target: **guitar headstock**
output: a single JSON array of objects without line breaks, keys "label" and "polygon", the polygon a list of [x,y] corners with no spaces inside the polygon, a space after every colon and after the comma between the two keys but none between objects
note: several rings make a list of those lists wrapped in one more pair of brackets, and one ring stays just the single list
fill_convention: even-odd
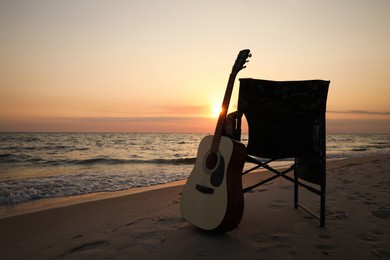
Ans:
[{"label": "guitar headstock", "polygon": [[249,49],[243,49],[245,50],[241,50],[238,55],[234,65],[232,69],[232,73],[236,74],[241,70],[245,68],[244,64],[249,61],[248,58],[252,56]]}]

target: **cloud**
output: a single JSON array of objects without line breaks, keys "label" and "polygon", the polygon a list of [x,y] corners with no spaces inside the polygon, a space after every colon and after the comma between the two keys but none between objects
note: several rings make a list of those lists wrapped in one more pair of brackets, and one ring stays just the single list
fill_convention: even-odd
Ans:
[{"label": "cloud", "polygon": [[58,118],[58,120],[82,121],[87,122],[110,123],[157,123],[178,122],[199,121],[203,121],[209,119],[206,117],[194,117],[172,116],[153,116],[147,117],[143,116],[145,117],[91,117],[69,118]]},{"label": "cloud", "polygon": [[357,114],[374,115],[390,115],[390,112],[380,112],[376,111],[358,110],[353,110],[341,111],[329,110],[331,111],[327,111],[327,113],[334,113],[351,114]]},{"label": "cloud", "polygon": [[161,112],[163,112],[171,114],[188,114],[197,115],[201,114],[204,115],[204,114],[209,112],[210,108],[210,107],[206,105],[201,105],[203,106],[166,106],[162,108],[160,108]]}]

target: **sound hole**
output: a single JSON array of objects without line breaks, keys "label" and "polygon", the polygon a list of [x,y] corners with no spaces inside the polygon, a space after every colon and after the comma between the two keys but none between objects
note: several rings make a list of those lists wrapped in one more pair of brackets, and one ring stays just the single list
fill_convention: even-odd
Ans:
[{"label": "sound hole", "polygon": [[214,169],[217,165],[218,161],[218,154],[214,152],[210,152],[212,153],[209,153],[206,159],[206,166],[208,170],[210,170]]}]

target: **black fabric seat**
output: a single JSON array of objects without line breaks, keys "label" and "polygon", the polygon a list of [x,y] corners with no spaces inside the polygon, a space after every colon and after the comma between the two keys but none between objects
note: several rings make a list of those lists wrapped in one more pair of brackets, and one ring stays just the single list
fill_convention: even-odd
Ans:
[{"label": "black fabric seat", "polygon": [[[330,82],[321,80],[289,81],[274,81],[246,78],[248,79],[240,79],[240,84],[238,104],[238,111],[228,114],[225,125],[226,134],[237,140],[241,140],[241,132],[242,116],[244,115],[248,123],[247,162],[257,164],[242,174],[246,174],[262,166],[276,174],[271,177],[244,189],[244,193],[280,176],[294,183],[294,208],[302,208],[319,219],[321,227],[325,225],[325,198],[326,176],[326,126],[325,117],[328,88]],[[298,202],[298,187],[303,187],[320,196],[320,214],[315,213]],[[280,171],[274,169],[270,164],[278,159],[294,158],[290,168]],[[293,177],[287,176],[289,172],[293,173]]]}]

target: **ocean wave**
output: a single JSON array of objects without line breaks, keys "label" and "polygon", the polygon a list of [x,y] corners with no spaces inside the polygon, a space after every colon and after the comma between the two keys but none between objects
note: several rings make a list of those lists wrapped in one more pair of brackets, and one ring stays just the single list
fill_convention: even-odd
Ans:
[{"label": "ocean wave", "polygon": [[115,174],[75,174],[26,179],[4,182],[0,182],[0,205],[9,205],[38,199],[58,197],[74,196],[91,193],[104,192],[113,192],[138,187],[144,187],[167,183],[187,178],[189,174],[189,169],[182,169],[175,171],[169,168],[161,171],[159,174],[153,174],[154,169],[147,171],[130,174],[129,173]]},{"label": "ocean wave", "polygon": [[60,159],[56,160],[52,158],[46,159],[39,157],[34,157],[27,155],[16,155],[7,153],[5,154],[0,154],[0,163],[8,164],[12,163],[16,163],[25,165],[27,164],[43,166],[56,166],[60,165],[64,166],[69,165],[83,165],[87,166],[98,165],[117,165],[140,164],[157,164],[180,165],[187,165],[195,163],[196,158],[186,158],[164,159],[160,159],[144,160],[134,157],[138,159],[122,159],[106,157],[101,157],[82,159]]},{"label": "ocean wave", "polygon": [[350,150],[353,151],[358,152],[367,151],[367,148],[354,148]]},{"label": "ocean wave", "polygon": [[107,158],[99,157],[101,158],[96,158],[81,160],[75,160],[71,162],[71,163],[79,165],[91,165],[98,164],[113,165],[134,164],[162,164],[179,165],[183,165],[194,164],[196,159],[197,158],[190,158],[168,159],[155,159],[151,160],[131,159],[123,159]]}]

